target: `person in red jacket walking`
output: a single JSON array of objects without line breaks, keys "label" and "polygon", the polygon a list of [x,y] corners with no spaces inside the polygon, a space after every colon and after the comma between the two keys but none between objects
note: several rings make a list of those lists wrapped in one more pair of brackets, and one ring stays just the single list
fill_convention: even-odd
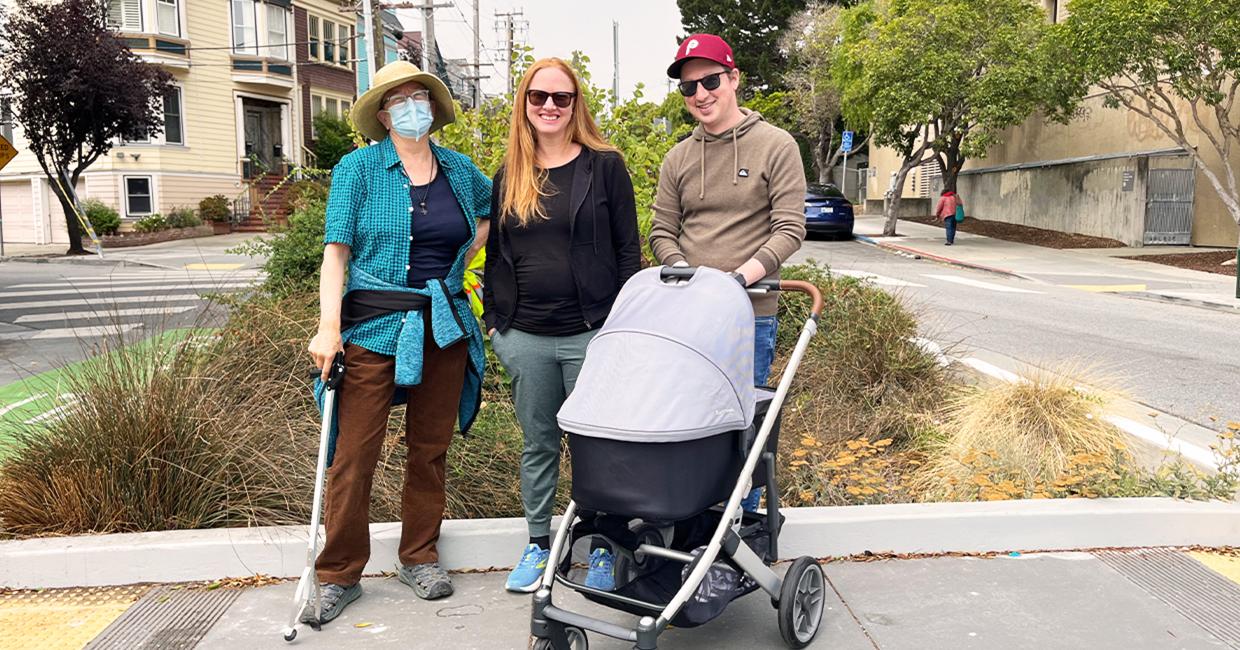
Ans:
[{"label": "person in red jacket walking", "polygon": [[936,217],[943,221],[946,231],[946,240],[945,245],[953,245],[955,237],[957,224],[956,215],[958,206],[962,207],[963,203],[958,194],[951,190],[944,190],[935,210]]}]

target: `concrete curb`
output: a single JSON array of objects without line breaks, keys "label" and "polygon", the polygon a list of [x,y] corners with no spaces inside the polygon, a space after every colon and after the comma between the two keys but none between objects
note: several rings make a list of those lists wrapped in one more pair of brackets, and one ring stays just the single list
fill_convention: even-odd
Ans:
[{"label": "concrete curb", "polygon": [[101,259],[87,256],[73,257],[58,256],[54,257],[36,257],[9,256],[0,258],[0,263],[9,262],[16,262],[40,264],[61,264],[91,266],[106,266],[152,268],[167,270],[180,270],[175,267],[128,259],[105,258]]},{"label": "concrete curb", "polygon": [[[784,559],[804,555],[822,557],[874,552],[922,553],[1061,550],[1089,548],[1234,545],[1240,537],[1240,504],[1224,502],[1192,502],[1161,498],[1093,500],[1041,500],[965,503],[907,504],[789,509],[780,551]],[[262,527],[36,539],[0,542],[0,588],[50,588],[206,580],[262,574],[287,577],[300,575],[305,557],[305,527]],[[450,570],[476,570],[512,566],[526,540],[525,521],[517,518],[445,521],[439,546],[441,564]],[[393,570],[400,531],[398,522],[371,525],[372,553],[367,574]]]},{"label": "concrete curb", "polygon": [[910,254],[917,257],[961,268],[986,272],[1006,277],[1016,278],[1041,284],[1041,281],[1010,270],[978,264],[923,251],[919,249],[886,242],[880,242],[872,238],[860,235],[854,235],[855,239],[876,247],[901,253]]},{"label": "concrete curb", "polygon": [[1110,292],[1111,295],[1115,295],[1142,300],[1172,304],[1184,305],[1199,308],[1230,314],[1240,313],[1240,308],[1209,301],[1146,291],[1144,292]]}]

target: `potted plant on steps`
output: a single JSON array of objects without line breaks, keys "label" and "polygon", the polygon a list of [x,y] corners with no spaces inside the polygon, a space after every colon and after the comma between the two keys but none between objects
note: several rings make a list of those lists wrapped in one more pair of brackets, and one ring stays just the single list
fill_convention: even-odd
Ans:
[{"label": "potted plant on steps", "polygon": [[214,234],[218,235],[230,233],[232,225],[230,220],[231,212],[228,199],[222,195],[214,195],[201,200],[199,204],[199,214],[202,219],[212,223]]}]

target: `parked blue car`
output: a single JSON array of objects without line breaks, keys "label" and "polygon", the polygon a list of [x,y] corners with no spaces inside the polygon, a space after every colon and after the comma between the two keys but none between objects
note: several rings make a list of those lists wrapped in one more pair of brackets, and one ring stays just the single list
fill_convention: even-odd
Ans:
[{"label": "parked blue car", "polygon": [[828,235],[840,239],[849,239],[853,238],[854,213],[852,204],[838,188],[831,184],[809,183],[807,190],[804,209],[807,233]]}]

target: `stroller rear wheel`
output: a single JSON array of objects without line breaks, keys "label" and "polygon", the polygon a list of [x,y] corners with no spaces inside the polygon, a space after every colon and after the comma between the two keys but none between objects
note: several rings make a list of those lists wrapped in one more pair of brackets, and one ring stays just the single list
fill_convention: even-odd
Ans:
[{"label": "stroller rear wheel", "polygon": [[[569,643],[569,650],[588,650],[589,646],[588,640],[586,634],[582,629],[575,627],[567,626],[564,631]],[[532,645],[532,650],[552,650],[552,643],[550,639],[544,638],[537,638]]]},{"label": "stroller rear wheel", "polygon": [[790,648],[798,649],[806,647],[813,641],[821,625],[825,603],[825,574],[815,558],[803,556],[796,559],[785,574],[782,585],[778,610],[780,632],[783,639]]}]

